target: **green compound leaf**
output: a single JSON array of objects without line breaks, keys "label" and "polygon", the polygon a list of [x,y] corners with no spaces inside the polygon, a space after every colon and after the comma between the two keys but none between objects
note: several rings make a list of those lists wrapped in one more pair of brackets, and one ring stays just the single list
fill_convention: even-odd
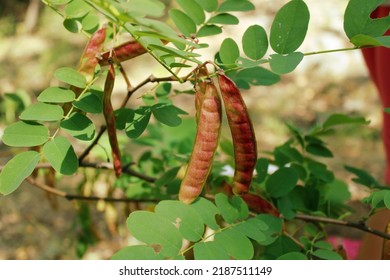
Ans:
[{"label": "green compound leaf", "polygon": [[102,113],[103,107],[103,105],[102,100],[100,96],[96,94],[91,92],[86,92],[88,93],[83,94],[78,101],[73,102],[73,105],[80,110],[89,113],[94,114],[98,114]]},{"label": "green compound leaf", "polygon": [[382,3],[386,2],[386,0],[349,0],[344,16],[344,29],[347,36],[351,39],[355,36],[360,34],[369,36],[373,37],[377,37],[382,35],[389,29],[390,25],[390,16],[374,19],[370,17],[371,13]]},{"label": "green compound leaf", "polygon": [[155,118],[160,122],[168,126],[173,127],[179,126],[182,122],[182,120],[179,116],[179,114],[188,114],[177,107],[173,105],[169,104],[160,103],[155,105],[151,107],[152,112]]},{"label": "green compound leaf", "polygon": [[65,103],[74,101],[75,97],[75,93],[72,90],[60,87],[50,87],[45,89],[45,90],[41,92],[37,99],[39,102],[56,103]]},{"label": "green compound leaf", "polygon": [[115,253],[111,258],[111,260],[163,260],[163,256],[160,254],[156,254],[153,248],[143,245],[136,245],[132,246],[129,246],[122,249]]},{"label": "green compound leaf", "polygon": [[241,71],[237,73],[236,78],[236,79],[241,80],[249,84],[256,85],[254,86],[261,85],[266,85],[264,86],[272,85],[280,81],[280,76],[262,67],[251,67],[253,68],[248,68]]},{"label": "green compound leaf", "polygon": [[229,260],[230,258],[228,253],[224,247],[218,242],[212,241],[208,241],[210,242],[205,242],[195,243],[194,248],[193,247],[195,260]]},{"label": "green compound leaf", "polygon": [[32,105],[28,107],[21,113],[20,118],[21,120],[28,121],[58,121],[62,119],[64,114],[64,112],[61,106],[57,105],[49,104],[39,102],[37,103]]},{"label": "green compound leaf", "polygon": [[212,24],[208,24],[203,26],[198,30],[197,37],[205,37],[215,35],[222,33],[222,28],[216,25]]},{"label": "green compound leaf", "polygon": [[198,25],[204,23],[205,19],[205,14],[203,8],[194,0],[176,0],[176,1],[188,16],[190,16],[193,21]]},{"label": "green compound leaf", "polygon": [[238,46],[234,40],[230,38],[226,38],[222,43],[219,53],[220,58],[223,63],[224,64],[228,66],[234,66],[238,57],[239,57],[240,53]]},{"label": "green compound leaf", "polygon": [[7,195],[15,191],[27,177],[31,175],[34,170],[40,159],[40,153],[33,151],[27,151],[19,154],[6,163],[2,170],[0,174],[0,194]]},{"label": "green compound leaf", "polygon": [[203,221],[201,217],[194,209],[187,205],[179,201],[170,201],[166,200],[160,202],[155,209],[155,213],[160,215],[166,218],[174,224],[179,230],[182,236],[187,240],[195,242],[202,238],[205,228]]},{"label": "green compound leaf", "polygon": [[33,122],[29,122],[19,121],[7,127],[4,131],[3,135],[2,140],[6,145],[14,147],[29,147],[38,146],[44,144],[49,138],[49,132],[48,128],[38,123]]},{"label": "green compound leaf", "polygon": [[46,157],[55,170],[61,174],[66,175],[70,175],[74,174],[77,170],[78,166],[78,160],[73,148],[67,138],[60,136],[48,141],[43,147],[43,152]]},{"label": "green compound leaf", "polygon": [[146,211],[135,211],[137,212],[132,212],[127,220],[127,225],[129,230],[135,238],[153,248],[156,253],[160,252],[164,256],[169,257],[178,255],[182,245],[182,237],[179,231],[172,222],[163,216],[158,214]]},{"label": "green compound leaf", "polygon": [[70,85],[72,85],[79,88],[85,88],[86,86],[86,78],[81,74],[74,69],[72,68],[66,67],[62,67],[64,68],[60,68],[55,71],[54,75],[57,79]]},{"label": "green compound leaf", "polygon": [[215,242],[219,243],[227,251],[230,256],[237,260],[249,260],[253,258],[254,253],[254,249],[252,244],[250,240],[242,233],[234,228],[233,228],[217,233],[214,237]]},{"label": "green compound leaf", "polygon": [[277,198],[285,195],[292,191],[296,185],[299,179],[297,174],[294,169],[287,167],[282,167],[269,176],[269,177],[266,182],[266,189],[268,194],[273,197]]},{"label": "green compound leaf", "polygon": [[205,224],[209,227],[214,230],[218,230],[219,226],[216,221],[216,216],[220,213],[218,209],[213,203],[208,200],[203,198],[199,198],[189,206],[194,209],[199,215],[202,219],[204,224]]},{"label": "green compound leaf", "polygon": [[191,37],[192,34],[196,34],[196,25],[194,21],[185,13],[179,10],[175,9],[171,9],[169,12],[169,15],[172,19],[176,26],[180,31],[182,33],[187,37]]},{"label": "green compound leaf", "polygon": [[299,52],[295,52],[286,55],[276,54],[270,56],[270,66],[272,71],[278,74],[286,74],[291,72],[297,67],[304,57],[303,53]]},{"label": "green compound leaf", "polygon": [[145,130],[149,122],[151,116],[151,112],[145,109],[140,109],[135,112],[135,114],[129,114],[128,119],[127,119],[125,128],[126,134],[129,138],[138,138]]},{"label": "green compound leaf", "polygon": [[74,137],[80,140],[85,141],[89,141],[93,139],[95,134],[95,127],[92,121],[86,116],[79,112],[77,112],[72,114],[69,118],[62,121],[60,125],[63,130],[64,130]]},{"label": "green compound leaf", "polygon": [[294,52],[303,42],[306,35],[310,18],[310,13],[307,6],[304,1],[300,0],[292,0],[282,7],[277,13],[272,24],[270,34],[270,42],[272,49],[276,52],[280,54],[286,54]]},{"label": "green compound leaf", "polygon": [[268,47],[268,38],[266,32],[262,26],[256,25],[252,25],[245,31],[243,36],[242,41],[243,50],[246,56],[254,60],[258,60],[262,58],[266,54]]},{"label": "green compound leaf", "polygon": [[244,0],[238,0],[240,1],[234,0],[227,0],[221,4],[218,10],[220,12],[225,12],[244,11],[250,11],[255,9],[255,7],[250,1]]},{"label": "green compound leaf", "polygon": [[217,10],[218,6],[218,0],[195,0],[202,8],[208,12],[212,12]]},{"label": "green compound leaf", "polygon": [[239,23],[239,19],[235,16],[231,14],[227,13],[221,13],[211,17],[208,21],[208,23],[213,24],[231,25],[235,25]]}]

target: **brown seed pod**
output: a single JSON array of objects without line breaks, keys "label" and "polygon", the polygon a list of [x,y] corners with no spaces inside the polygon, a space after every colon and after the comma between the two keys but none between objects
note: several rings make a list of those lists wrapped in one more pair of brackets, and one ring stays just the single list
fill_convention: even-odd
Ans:
[{"label": "brown seed pod", "polygon": [[[133,58],[143,54],[147,52],[147,50],[137,41],[129,41],[117,46],[112,50],[112,54],[114,61],[119,62],[119,63]],[[99,63],[101,66],[105,66],[109,64],[109,59],[111,56],[111,51],[107,51],[103,53],[101,53],[99,59]]]},{"label": "brown seed pod", "polygon": [[103,112],[106,123],[109,139],[110,145],[112,150],[113,164],[116,176],[119,177],[122,172],[122,167],[121,160],[120,151],[117,138],[115,122],[115,117],[114,112],[111,101],[111,97],[114,86],[115,76],[115,69],[112,63],[109,66],[109,71],[108,71],[104,87],[103,108]]},{"label": "brown seed pod", "polygon": [[82,56],[79,62],[78,68],[78,72],[82,74],[86,77],[87,83],[93,80],[94,72],[96,66],[99,62],[97,56],[102,50],[103,45],[106,37],[106,28],[104,27],[97,31],[93,34],[85,48]]},{"label": "brown seed pod", "polygon": [[232,136],[234,148],[235,170],[233,181],[233,192],[238,195],[242,195],[249,191],[250,186],[257,159],[257,150],[255,134],[252,123],[243,99],[239,90],[234,82],[224,74],[219,74],[218,77],[222,98],[224,102],[226,113]]},{"label": "brown seed pod", "polygon": [[221,114],[222,116],[221,101],[216,86],[210,81],[206,81],[199,85],[196,92],[195,105],[197,108],[197,131],[194,146],[186,172],[181,184],[179,194],[179,200],[187,204],[189,204],[195,200],[201,193],[210,172],[215,152],[218,146],[221,126]]}]

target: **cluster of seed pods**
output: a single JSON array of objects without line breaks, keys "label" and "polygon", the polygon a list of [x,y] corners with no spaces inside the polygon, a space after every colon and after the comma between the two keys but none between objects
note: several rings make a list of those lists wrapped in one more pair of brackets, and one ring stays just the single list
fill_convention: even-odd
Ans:
[{"label": "cluster of seed pods", "polygon": [[182,181],[179,193],[179,200],[188,204],[192,202],[201,194],[211,168],[215,152],[218,146],[222,116],[220,96],[221,94],[233,140],[235,164],[235,171],[233,179],[233,194],[242,195],[248,193],[252,179],[257,159],[257,153],[256,140],[253,126],[246,107],[239,90],[232,80],[222,73],[218,73],[218,80],[220,95],[216,86],[210,81],[200,83],[197,88],[195,97],[195,101],[197,120],[197,132],[193,149],[187,168],[186,173]]}]

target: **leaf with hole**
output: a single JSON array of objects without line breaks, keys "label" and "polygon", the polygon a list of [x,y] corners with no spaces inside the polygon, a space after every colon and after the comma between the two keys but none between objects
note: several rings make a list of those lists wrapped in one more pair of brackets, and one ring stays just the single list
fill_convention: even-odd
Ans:
[{"label": "leaf with hole", "polygon": [[363,35],[367,35],[373,37],[377,37],[382,35],[389,29],[390,25],[390,16],[379,18],[371,19],[371,14],[378,6],[387,0],[350,0],[346,8],[344,15],[344,30],[348,38],[352,39],[354,36],[362,34]]},{"label": "leaf with hole", "polygon": [[202,218],[197,213],[194,209],[180,201],[172,201],[166,200],[160,202],[155,209],[155,213],[160,215],[166,218],[174,224],[179,230],[183,238],[184,238],[190,241],[195,242],[201,239],[204,233],[205,227]]},{"label": "leaf with hole", "polygon": [[38,146],[44,144],[49,138],[49,132],[48,128],[38,123],[34,122],[29,122],[19,121],[7,127],[4,131],[2,138],[3,143],[9,146],[16,147],[29,147]]},{"label": "leaf with hole", "polygon": [[58,121],[62,119],[64,114],[64,112],[61,106],[57,105],[50,104],[38,102],[28,107],[21,113],[20,118],[21,120],[28,121]]},{"label": "leaf with hole", "polygon": [[262,26],[256,25],[252,25],[246,29],[242,38],[242,42],[243,50],[246,56],[254,60],[258,60],[262,58],[266,54],[268,47],[268,38],[266,32]]},{"label": "leaf with hole", "polygon": [[280,54],[288,54],[297,50],[304,41],[307,31],[310,18],[310,13],[307,6],[303,0],[292,0],[283,6],[276,14],[271,27],[270,36],[270,43],[273,50]]},{"label": "leaf with hole", "polygon": [[0,194],[7,195],[15,191],[27,177],[31,175],[34,170],[40,159],[40,153],[33,151],[27,151],[18,154],[6,163],[2,170],[0,174]]},{"label": "leaf with hole", "polygon": [[179,231],[172,222],[163,216],[158,214],[146,211],[135,211],[130,214],[127,220],[127,226],[132,235],[138,240],[145,243],[149,246],[153,248],[156,253],[161,253],[164,257],[169,257],[178,255],[182,245],[182,237]]},{"label": "leaf with hole", "polygon": [[74,101],[75,97],[75,93],[72,90],[60,87],[50,87],[45,89],[45,90],[41,92],[37,99],[39,102],[54,103],[65,103]]},{"label": "leaf with hole", "polygon": [[71,135],[76,138],[83,141],[89,141],[93,139],[95,135],[95,127],[93,123],[88,117],[83,114],[79,112],[77,112],[72,114],[69,118],[62,121],[60,125],[63,130],[64,130]]},{"label": "leaf with hole", "polygon": [[66,175],[70,175],[74,174],[77,170],[78,166],[78,160],[73,148],[68,139],[59,135],[52,140],[47,142],[43,147],[43,153],[55,170],[61,174]]},{"label": "leaf with hole", "polygon": [[110,259],[113,260],[163,260],[163,256],[160,254],[156,254],[153,248],[148,246],[142,245],[135,245],[131,246],[128,246],[116,252]]}]

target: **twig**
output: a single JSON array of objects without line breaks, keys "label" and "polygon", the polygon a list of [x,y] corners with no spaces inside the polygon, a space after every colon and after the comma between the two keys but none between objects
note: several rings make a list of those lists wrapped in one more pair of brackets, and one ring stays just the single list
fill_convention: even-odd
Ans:
[{"label": "twig", "polygon": [[117,202],[158,202],[158,200],[152,199],[144,199],[124,198],[106,197],[88,196],[76,195],[67,193],[56,189],[40,182],[29,176],[26,180],[32,185],[45,191],[56,196],[64,198],[68,200],[69,201],[75,200],[92,201],[96,201]]},{"label": "twig", "polygon": [[82,165],[83,160],[88,156],[90,152],[93,148],[98,142],[106,130],[108,128],[105,126],[101,126],[100,130],[96,137],[93,141],[83,152],[79,157],[79,165]]},{"label": "twig", "polygon": [[[151,183],[155,182],[157,179],[154,177],[149,176],[135,170],[131,169],[129,165],[127,165],[123,167],[122,172],[126,174],[130,175]],[[99,169],[114,170],[112,164],[107,162],[95,163],[97,162],[82,162],[79,166],[81,167]],[[40,163],[34,168],[38,169],[42,169],[51,168],[52,166],[48,163]],[[4,166],[0,166],[0,170],[2,170]]]},{"label": "twig", "polygon": [[365,223],[361,222],[353,222],[340,220],[324,217],[320,217],[301,214],[296,214],[295,219],[306,221],[323,223],[349,227],[355,228],[362,231],[376,235],[383,238],[388,239],[390,240],[390,235],[367,226]]}]

